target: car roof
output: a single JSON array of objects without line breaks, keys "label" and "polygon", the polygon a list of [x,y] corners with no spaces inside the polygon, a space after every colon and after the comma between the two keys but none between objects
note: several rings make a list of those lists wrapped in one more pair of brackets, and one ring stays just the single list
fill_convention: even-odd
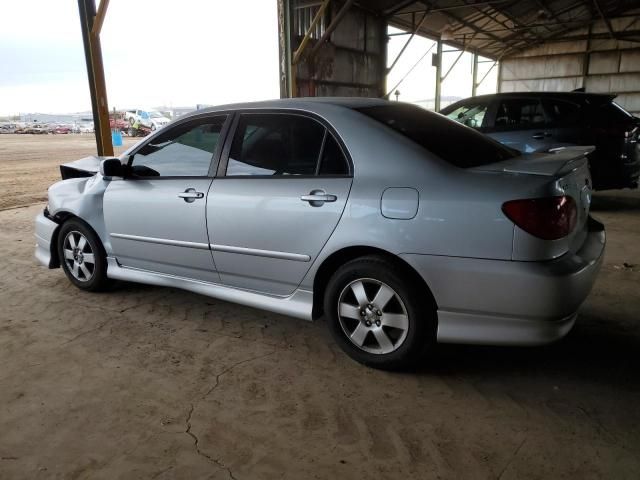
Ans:
[{"label": "car roof", "polygon": [[212,112],[231,110],[254,109],[297,109],[313,111],[320,105],[329,105],[351,109],[383,105],[394,103],[380,98],[356,97],[299,97],[295,98],[290,98],[228,104],[205,108],[191,112],[181,117],[182,118],[189,116]]},{"label": "car roof", "polygon": [[611,100],[617,96],[613,94],[601,93],[571,92],[503,92],[499,93],[489,94],[466,98],[455,102],[456,103],[467,101],[471,99],[476,100],[482,100],[487,99],[516,97],[520,98],[525,97],[536,97],[559,98],[578,100],[592,99],[607,100]]}]

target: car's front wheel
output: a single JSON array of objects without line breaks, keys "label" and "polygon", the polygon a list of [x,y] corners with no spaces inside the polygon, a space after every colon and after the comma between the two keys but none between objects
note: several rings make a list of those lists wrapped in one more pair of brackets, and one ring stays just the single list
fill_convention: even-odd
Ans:
[{"label": "car's front wheel", "polygon": [[412,364],[434,343],[436,328],[435,309],[428,293],[422,291],[397,264],[383,257],[367,256],[350,261],[339,268],[331,278],[325,291],[324,310],[332,335],[341,348],[351,357],[357,361],[372,367],[391,369],[403,368]]},{"label": "car's front wheel", "polygon": [[106,275],[107,268],[106,255],[100,239],[92,229],[79,219],[73,218],[66,221],[60,228],[58,235],[58,254],[63,270],[70,281],[79,288],[88,291],[98,291],[103,290],[108,286],[109,281]]}]

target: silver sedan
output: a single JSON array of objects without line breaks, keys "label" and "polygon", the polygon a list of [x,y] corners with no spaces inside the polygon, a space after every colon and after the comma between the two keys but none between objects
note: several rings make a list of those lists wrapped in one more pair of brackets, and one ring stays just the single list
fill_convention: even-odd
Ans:
[{"label": "silver sedan", "polygon": [[574,147],[526,157],[452,120],[410,105],[373,99],[314,99],[283,100],[222,106],[192,113],[147,137],[118,158],[89,157],[60,167],[64,180],[50,187],[48,208],[36,218],[36,258],[49,269],[61,266],[71,283],[89,292],[106,288],[112,279],[179,288],[312,321],[323,314],[337,343],[353,358],[372,367],[397,368],[411,363],[436,342],[521,345],[543,344],[563,337],[573,326],[578,308],[588,295],[602,262],[605,240],[604,227],[589,216],[591,181],[585,156],[590,147]]}]

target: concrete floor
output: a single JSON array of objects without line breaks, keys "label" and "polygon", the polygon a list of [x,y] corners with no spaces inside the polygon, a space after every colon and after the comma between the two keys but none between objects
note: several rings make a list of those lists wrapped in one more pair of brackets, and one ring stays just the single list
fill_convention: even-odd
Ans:
[{"label": "concrete floor", "polygon": [[598,194],[594,214],[608,226],[607,262],[574,330],[563,341],[547,347],[526,349],[441,346],[412,373],[388,373],[365,368],[349,360],[332,342],[323,322],[308,323],[176,290],[126,284],[107,294],[86,294],[72,287],[60,270],[47,270],[34,265],[32,219],[43,205],[0,211],[0,478],[127,478],[301,479],[422,478],[523,478],[638,479],[640,470],[640,193]]}]

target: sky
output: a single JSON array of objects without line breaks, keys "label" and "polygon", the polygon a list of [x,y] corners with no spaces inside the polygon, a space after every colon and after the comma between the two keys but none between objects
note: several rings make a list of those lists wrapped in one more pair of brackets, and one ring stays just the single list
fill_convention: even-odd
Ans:
[{"label": "sky", "polygon": [[[111,0],[101,34],[101,39],[109,105],[111,109],[194,106],[198,104],[217,104],[275,98],[279,97],[277,11],[276,0],[180,0]],[[0,115],[16,115],[20,113],[70,113],[91,110],[77,0],[15,0],[3,2],[0,18]],[[431,51],[398,87],[401,101],[420,101],[433,98],[435,87],[435,68],[431,66]],[[471,55],[466,52],[443,84],[442,94],[463,97],[471,95]],[[405,75],[434,42],[416,36],[388,77],[389,90]],[[407,36],[392,37],[388,45],[390,63],[405,42]],[[495,76],[490,75],[479,91],[495,91]],[[444,72],[458,53],[444,53]]]},{"label": "sky", "polygon": [[[279,97],[277,13],[276,0],[180,0],[110,0],[101,36],[108,100],[111,108],[147,108],[155,106],[191,106],[275,98]],[[17,0],[3,2],[0,18],[0,115],[17,114],[21,112],[64,113],[91,110],[77,0]]]}]

